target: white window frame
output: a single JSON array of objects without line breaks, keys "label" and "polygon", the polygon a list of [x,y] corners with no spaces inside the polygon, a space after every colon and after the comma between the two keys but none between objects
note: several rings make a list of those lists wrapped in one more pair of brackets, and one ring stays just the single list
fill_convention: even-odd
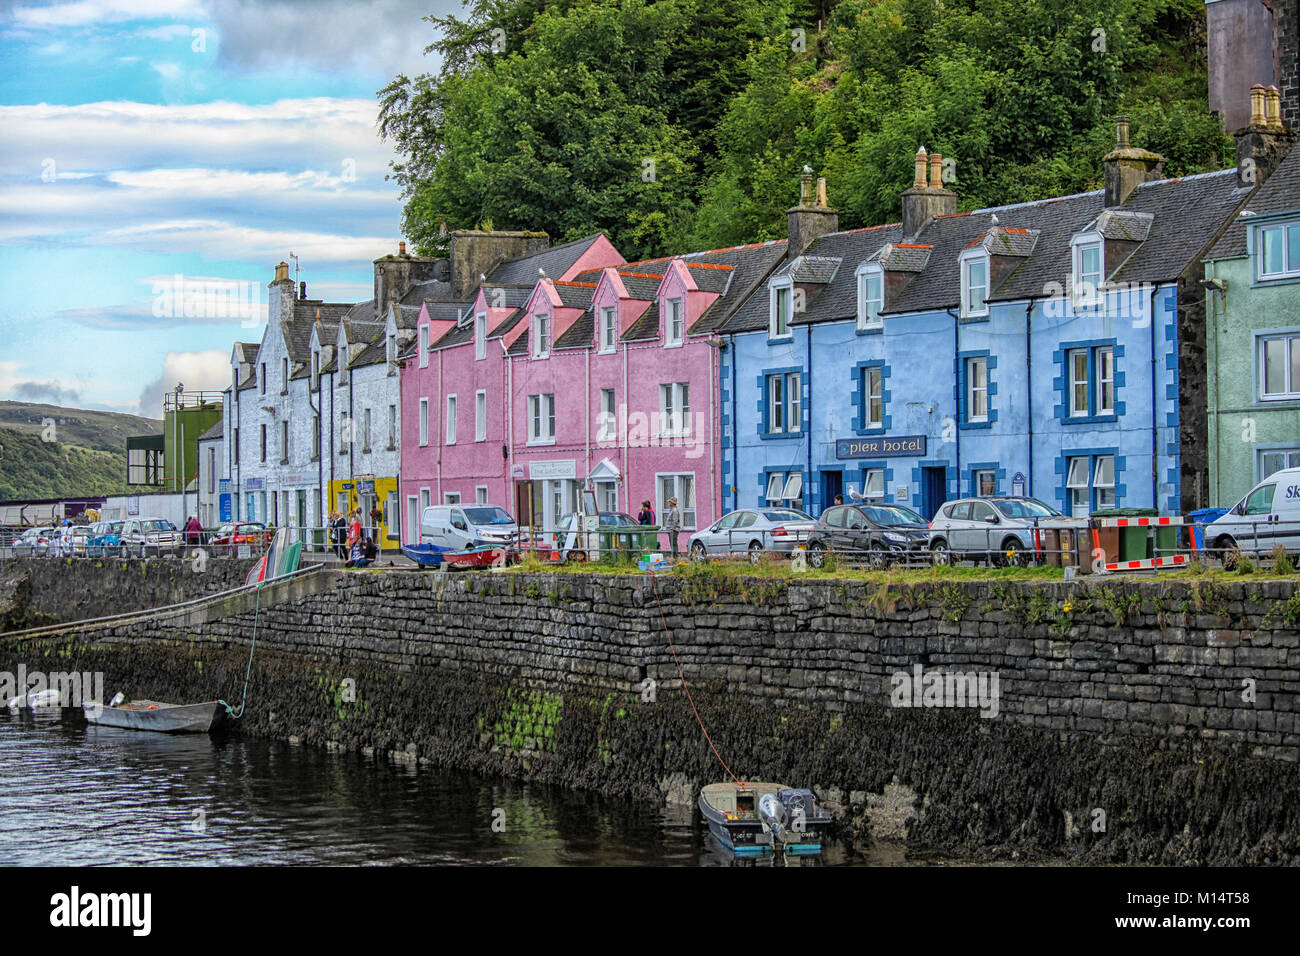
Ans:
[{"label": "white window frame", "polygon": [[[1068,417],[1072,418],[1087,417],[1091,414],[1090,405],[1092,370],[1091,349],[1087,348],[1066,350],[1066,368],[1068,412]],[[1077,359],[1080,355],[1083,359],[1083,379],[1077,378]],[[1081,409],[1077,404],[1078,390],[1082,386],[1084,403]]]},{"label": "white window frame", "polygon": [[1091,501],[1090,472],[1091,462],[1088,456],[1067,458],[1067,469],[1066,486],[1069,496],[1070,514],[1073,515],[1076,508],[1078,495],[1081,493],[1086,496],[1087,510],[1091,512]]},{"label": "white window frame", "polygon": [[[616,389],[600,389],[600,411],[598,415],[598,423],[597,441],[614,441],[617,436],[617,406]],[[608,396],[608,408],[606,400]]]},{"label": "white window frame", "polygon": [[[698,503],[696,498],[697,488],[695,472],[682,472],[678,473],[655,473],[656,514],[662,519],[667,499],[674,496],[678,498],[678,506],[682,516],[681,530],[694,530],[697,526]],[[682,487],[682,479],[690,479],[691,493],[689,497],[693,503],[688,507],[686,494]],[[672,480],[672,490],[665,494],[665,479]]]},{"label": "white window frame", "polygon": [[419,412],[418,416],[419,428],[419,445],[423,447],[427,446],[429,442],[429,400],[426,396],[419,399]]},{"label": "white window frame", "polygon": [[600,310],[598,335],[600,340],[599,353],[612,353],[616,349],[618,334],[618,310],[616,306],[603,306]]},{"label": "white window frame", "polygon": [[457,492],[445,492],[444,495],[443,505],[452,506],[457,506],[461,505],[461,493]]},{"label": "white window frame", "polygon": [[[862,367],[862,379],[861,383],[863,410],[863,429],[869,429],[883,428],[885,413],[884,408],[883,367],[879,365],[871,365]],[[879,400],[879,417],[872,419],[872,399],[878,394]],[[871,384],[873,377],[879,386],[878,393],[872,389]]]},{"label": "white window frame", "polygon": [[446,398],[445,445],[455,445],[457,436],[457,394],[448,394]]},{"label": "white window frame", "polygon": [[[973,356],[966,358],[967,405],[967,421],[973,423],[985,423],[989,421],[989,401],[988,356]],[[976,413],[977,399],[981,395],[983,400],[983,413]],[[982,382],[977,382],[976,370],[982,370]]]},{"label": "white window frame", "polygon": [[[422,514],[420,510],[419,501],[417,495],[406,495],[407,509],[406,515],[408,528],[404,529],[406,542],[410,544],[419,544],[421,540],[420,521]],[[411,520],[413,514],[415,520]]]},{"label": "white window frame", "polygon": [[689,382],[661,383],[660,388],[660,400],[659,437],[690,437],[691,422],[690,417],[690,393]]},{"label": "white window frame", "polygon": [[475,315],[475,360],[477,361],[486,359],[487,315],[485,312],[480,312]]},{"label": "white window frame", "polygon": [[[1265,334],[1257,334],[1257,353],[1258,383],[1257,390],[1259,402],[1292,402],[1300,400],[1300,382],[1292,375],[1291,351],[1299,347],[1300,331],[1287,333]],[[1267,392],[1267,353],[1268,343],[1283,341],[1283,378],[1284,390],[1277,392]]]},{"label": "white window frame", "polygon": [[[789,324],[794,315],[794,292],[792,280],[773,282],[770,288],[769,340],[784,340],[794,338]],[[781,328],[780,304],[783,295],[788,296],[789,302],[789,310],[785,318],[784,329]]]},{"label": "white window frame", "polygon": [[[1116,414],[1116,378],[1114,346],[1100,346],[1093,349],[1094,371],[1097,381],[1095,415],[1100,416]],[[1109,376],[1107,376],[1105,367],[1109,359]],[[1107,402],[1107,390],[1109,386],[1109,402]]]},{"label": "white window frame", "polygon": [[[863,264],[859,269],[857,275],[858,304],[857,325],[858,330],[863,331],[875,330],[883,327],[883,320],[880,315],[884,302],[884,280],[883,269],[877,264]],[[872,296],[868,293],[873,282],[877,283],[878,296]]]},{"label": "white window frame", "polygon": [[[1105,278],[1104,245],[1101,237],[1093,232],[1072,238],[1071,298],[1074,308],[1088,308],[1101,304],[1104,298],[1103,289]],[[1096,270],[1084,270],[1084,255],[1088,252],[1095,252],[1097,257]]]},{"label": "white window frame", "polygon": [[[1116,507],[1116,499],[1115,458],[1111,455],[1102,455],[1097,457],[1094,465],[1092,485],[1095,493],[1095,506],[1098,511]],[[1103,480],[1103,465],[1109,462],[1109,481]]]},{"label": "white window frame", "polygon": [[871,500],[882,500],[886,498],[886,490],[884,480],[884,468],[877,468],[864,470],[863,493],[864,498]]},{"label": "white window frame", "polygon": [[485,505],[489,503],[489,489],[487,485],[477,485],[475,488],[475,504],[480,505]]},{"label": "white window frame", "polygon": [[487,407],[486,390],[480,389],[475,391],[475,442],[485,441],[487,437]]},{"label": "white window frame", "polygon": [[533,342],[532,355],[533,359],[543,359],[549,356],[552,344],[551,339],[552,323],[550,314],[543,312],[533,314],[533,321],[532,338]]},{"label": "white window frame", "polygon": [[[990,284],[990,263],[988,254],[981,249],[964,252],[960,258],[961,302],[961,317],[980,317],[989,315],[988,295],[991,291]],[[973,264],[982,264],[984,279],[982,285],[972,285],[970,271]],[[976,288],[982,289],[980,308],[973,308],[971,292]]]},{"label": "white window frame", "polygon": [[[1300,222],[1292,221],[1260,225],[1255,228],[1256,240],[1253,246],[1257,278],[1262,281],[1300,277],[1300,269],[1288,269],[1292,241],[1300,243]],[[1266,258],[1264,252],[1266,237],[1268,233],[1278,233],[1282,244],[1281,250],[1282,270],[1274,272],[1266,272]]]},{"label": "white window frame", "polygon": [[[996,469],[977,469],[972,472],[972,479],[973,485],[972,492],[975,497],[990,497],[996,495]],[[982,477],[988,476],[993,490],[986,496],[981,490]]]},{"label": "white window frame", "polygon": [[544,445],[555,444],[555,409],[553,393],[528,395],[528,417],[529,445]]},{"label": "white window frame", "polygon": [[683,342],[685,313],[683,298],[665,299],[665,347],[680,347]]},{"label": "white window frame", "polygon": [[[1281,447],[1258,449],[1256,467],[1256,482],[1264,481],[1280,470],[1288,468],[1300,467],[1300,445],[1292,447]],[[1272,471],[1267,471],[1264,459],[1269,456],[1281,456],[1283,460],[1280,466]]]},{"label": "white window frame", "polygon": [[801,371],[770,373],[766,375],[766,380],[768,415],[768,434],[799,434],[802,430],[802,386]]},{"label": "white window frame", "polygon": [[[418,366],[421,368],[427,368],[429,363],[429,348],[430,330],[427,324],[419,325],[417,350],[418,354]],[[342,368],[345,360],[340,355],[340,368]]]},{"label": "white window frame", "polygon": [[431,506],[431,489],[428,487],[422,487],[420,490],[420,511],[421,521],[424,511]]}]

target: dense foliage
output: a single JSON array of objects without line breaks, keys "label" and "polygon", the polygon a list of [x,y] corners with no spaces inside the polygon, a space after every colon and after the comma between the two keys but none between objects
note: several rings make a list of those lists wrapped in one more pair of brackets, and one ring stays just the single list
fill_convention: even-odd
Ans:
[{"label": "dense foliage", "polygon": [[125,448],[111,452],[59,442],[44,442],[37,433],[0,427],[0,501],[65,497],[98,496],[127,493]]},{"label": "dense foliage", "polygon": [[381,92],[381,129],[403,156],[394,173],[406,190],[405,233],[424,254],[441,250],[447,230],[489,224],[496,228],[543,229],[560,241],[604,230],[629,258],[779,237],[805,163],[824,174],[844,227],[895,221],[918,144],[946,155],[963,210],[1076,192],[1101,185],[1101,157],[1113,145],[1113,115],[1132,115],[1135,143],[1164,154],[1166,175],[1188,175],[1231,163],[1231,144],[1207,106],[1203,3],[1193,0],[731,0],[471,0],[467,16],[434,18],[439,73],[397,78]]}]

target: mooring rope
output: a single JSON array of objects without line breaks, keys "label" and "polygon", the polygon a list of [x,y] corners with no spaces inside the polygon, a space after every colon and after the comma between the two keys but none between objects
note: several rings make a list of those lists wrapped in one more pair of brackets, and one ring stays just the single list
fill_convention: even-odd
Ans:
[{"label": "mooring rope", "polygon": [[671,635],[657,590],[654,571],[650,575],[652,588],[665,634],[685,692],[696,719],[711,749],[725,770],[736,783],[742,787],[746,784],[737,777],[724,760],[712,740],[700,716],[689,689],[683,670],[677,657]]},{"label": "mooring rope", "polygon": [[260,608],[260,595],[262,588],[262,582],[258,582],[255,593],[255,614],[251,644],[241,702],[238,714],[224,699],[217,702],[224,705],[227,713],[234,719],[241,719],[245,708],[247,699],[247,692],[251,674],[251,669],[256,642],[257,627]]}]

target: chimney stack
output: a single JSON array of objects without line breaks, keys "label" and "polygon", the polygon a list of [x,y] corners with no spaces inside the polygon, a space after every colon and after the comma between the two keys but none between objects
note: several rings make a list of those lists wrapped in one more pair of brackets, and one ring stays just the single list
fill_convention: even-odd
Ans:
[{"label": "chimney stack", "polygon": [[1282,161],[1296,141],[1296,133],[1286,128],[1281,117],[1281,95],[1276,87],[1265,88],[1262,84],[1254,84],[1250,90],[1250,125],[1235,131],[1238,187],[1249,188],[1263,183]]},{"label": "chimney stack", "polygon": [[[914,185],[902,193],[902,232],[904,241],[909,241],[917,236],[929,221],[937,217],[954,214],[957,210],[957,197],[955,193],[945,188],[942,182],[942,168],[943,156],[939,153],[928,154],[922,145],[914,156]],[[930,176],[927,181],[927,167]]]},{"label": "chimney stack", "polygon": [[1105,179],[1105,207],[1110,208],[1121,206],[1136,188],[1143,183],[1161,178],[1163,156],[1130,144],[1129,133],[1129,116],[1118,116],[1116,148],[1104,157]]},{"label": "chimney stack", "polygon": [[405,241],[399,241],[399,255],[404,256],[406,255],[406,245]]},{"label": "chimney stack", "polygon": [[295,296],[295,285],[288,275],[288,262],[281,261],[275,268],[275,277],[268,287],[271,291],[268,300],[268,316],[271,323],[282,321],[291,317],[293,313]]},{"label": "chimney stack", "polygon": [[[816,179],[811,169],[806,165],[800,179],[800,204],[787,210],[788,240],[787,257],[792,259],[801,254],[819,237],[838,230],[838,212],[829,207],[825,178]],[[814,179],[816,183],[816,197],[814,200]]]}]

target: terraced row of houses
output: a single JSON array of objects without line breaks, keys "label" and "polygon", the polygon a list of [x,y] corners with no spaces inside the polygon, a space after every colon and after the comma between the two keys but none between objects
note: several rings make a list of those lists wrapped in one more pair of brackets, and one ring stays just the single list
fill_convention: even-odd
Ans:
[{"label": "terraced row of houses", "polygon": [[942,180],[943,157],[920,148],[896,223],[842,231],[823,184],[805,169],[784,239],[628,263],[603,234],[552,247],[542,233],[456,231],[445,259],[395,254],[374,261],[374,298],[358,305],[311,301],[278,265],[263,340],[234,346],[223,422],[204,437],[200,490],[205,524],[241,518],[315,529],[330,510],[363,509],[386,547],[418,539],[419,515],[432,503],[496,503],[548,530],[592,491],[601,510],[630,512],[677,497],[688,529],[704,527],[736,508],[779,503],[818,513],[837,497],[853,494],[904,504],[930,517],[944,500],[967,495],[1026,494],[1078,515],[1116,507],[1152,507],[1171,514],[1235,502],[1260,476],[1300,461],[1300,159],[1284,123],[1280,91],[1256,86],[1233,169],[1182,178],[1164,178],[1160,156],[1132,145],[1124,117],[1104,166],[1104,188],[1076,195],[959,213],[957,193]]}]

